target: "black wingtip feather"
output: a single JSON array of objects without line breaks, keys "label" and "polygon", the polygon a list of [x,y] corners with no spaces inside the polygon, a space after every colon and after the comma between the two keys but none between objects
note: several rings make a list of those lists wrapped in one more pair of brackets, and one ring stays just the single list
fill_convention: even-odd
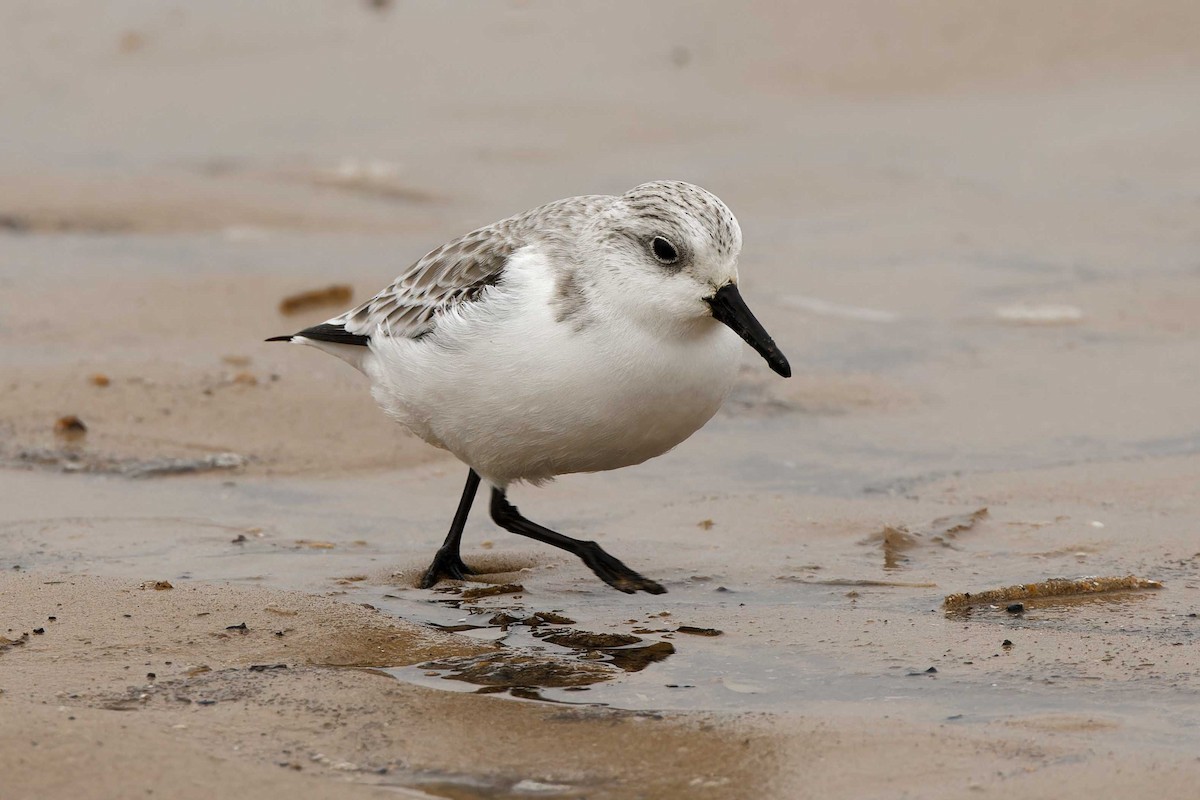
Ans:
[{"label": "black wingtip feather", "polygon": [[301,336],[311,340],[359,346],[367,346],[370,340],[368,336],[350,333],[341,325],[322,323],[288,336],[273,337],[265,341],[292,341],[296,336]]}]

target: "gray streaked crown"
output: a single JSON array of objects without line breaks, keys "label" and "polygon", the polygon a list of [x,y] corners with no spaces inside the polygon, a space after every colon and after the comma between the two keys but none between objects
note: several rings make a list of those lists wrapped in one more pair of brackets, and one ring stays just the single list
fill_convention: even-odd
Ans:
[{"label": "gray streaked crown", "polygon": [[698,228],[683,233],[708,238],[719,257],[731,258],[736,256],[741,247],[741,232],[733,213],[719,198],[702,188],[686,182],[665,180],[641,184],[622,195],[627,207],[640,218],[669,228],[677,228],[683,219],[694,221]]}]

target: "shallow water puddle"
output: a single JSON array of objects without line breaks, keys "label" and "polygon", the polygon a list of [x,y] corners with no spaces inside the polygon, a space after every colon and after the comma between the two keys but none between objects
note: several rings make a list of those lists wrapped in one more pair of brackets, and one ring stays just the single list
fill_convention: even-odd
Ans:
[{"label": "shallow water puddle", "polygon": [[[413,590],[391,595],[383,611],[444,629],[492,634],[497,651],[480,656],[439,660],[385,671],[401,680],[433,688],[641,711],[708,710],[800,712],[818,707],[851,711],[880,702],[902,715],[975,724],[1023,713],[1121,708],[1136,716],[1157,705],[1156,696],[1189,670],[1185,651],[1200,629],[1179,605],[1188,598],[1165,591],[1091,596],[1069,604],[1031,605],[1022,614],[976,607],[971,614],[949,613],[939,606],[945,592],[914,586],[856,584],[853,588],[776,580],[763,588],[739,587],[716,605],[704,585],[674,586],[659,606],[634,612],[625,597],[570,597],[548,612],[523,605],[542,591],[464,601],[456,595],[447,603]],[[1183,645],[1168,648],[1174,658],[1150,664],[1141,645],[1148,641]]]},{"label": "shallow water puddle", "polygon": [[[45,509],[12,503],[0,529],[13,565],[55,573],[75,571],[169,581],[180,590],[195,582],[225,582],[324,593],[349,604],[366,603],[395,618],[466,634],[481,644],[484,655],[392,669],[403,660],[370,660],[398,680],[446,691],[479,692],[648,713],[675,711],[760,711],[803,714],[876,714],[880,705],[899,718],[970,725],[1030,713],[1116,714],[1133,726],[1164,726],[1194,743],[1199,599],[1194,541],[1184,538],[1171,549],[1101,537],[1087,516],[1060,517],[1054,508],[978,511],[980,505],[884,508],[823,526],[784,527],[750,547],[731,546],[704,527],[688,528],[686,541],[662,544],[635,557],[659,570],[670,592],[660,597],[627,596],[593,584],[586,571],[516,549],[470,553],[475,562],[505,566],[503,586],[472,582],[448,592],[406,589],[409,573],[393,577],[397,565],[419,569],[428,543],[396,535],[393,516],[365,514],[395,477],[328,483],[258,479],[131,482],[95,477],[74,479],[65,493],[61,476],[30,471],[5,476],[13,496],[45,498]],[[1086,573],[1134,573],[1163,581],[1166,589],[1051,603],[1027,602],[1023,614],[981,607],[962,617],[940,608],[945,595]],[[735,497],[696,513],[720,533],[761,520]],[[443,524],[440,500],[415,491],[405,510],[420,525]],[[914,535],[916,545],[896,551],[890,570],[882,542],[871,536],[886,524]],[[624,483],[593,481],[586,495],[609,491],[614,501],[627,495]],[[645,508],[643,526],[679,514]],[[374,655],[381,642],[362,642]]]}]

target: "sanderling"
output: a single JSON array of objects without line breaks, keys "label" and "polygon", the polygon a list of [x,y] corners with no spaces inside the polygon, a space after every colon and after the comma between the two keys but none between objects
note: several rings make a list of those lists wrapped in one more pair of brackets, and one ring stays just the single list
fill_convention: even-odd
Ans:
[{"label": "sanderling", "polygon": [[541,483],[561,474],[607,470],[637,464],[669,451],[705,424],[723,404],[738,371],[742,338],[781,376],[790,377],[790,364],[739,296],[737,263],[743,237],[735,217],[720,198],[684,181],[644,183],[620,196],[580,196],[554,202],[473,231],[426,254],[378,295],[351,311],[279,340],[308,344],[346,360],[368,376],[374,397],[386,413],[430,444],[448,450],[469,467],[466,484],[448,535],[419,584],[427,589],[443,578],[462,579],[473,572],[459,556],[462,532],[481,479],[491,484],[491,517],[503,529],[572,552],[608,584],[624,592],[664,593],[663,586],[638,574],[593,542],[569,537],[525,519],[505,496],[512,482]]}]

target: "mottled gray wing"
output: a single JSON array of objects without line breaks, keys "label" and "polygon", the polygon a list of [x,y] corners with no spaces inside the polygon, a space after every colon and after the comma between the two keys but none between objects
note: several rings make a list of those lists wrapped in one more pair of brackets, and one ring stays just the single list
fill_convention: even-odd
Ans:
[{"label": "mottled gray wing", "polygon": [[389,335],[418,339],[433,327],[435,316],[446,309],[477,298],[487,286],[494,285],[499,279],[509,256],[524,244],[521,240],[498,226],[491,226],[471,233],[429,252],[380,293],[363,304],[328,323],[342,326],[348,333],[369,337],[381,329]]},{"label": "mottled gray wing", "polygon": [[448,309],[476,300],[486,288],[499,282],[509,255],[525,245],[570,234],[612,198],[604,196],[583,196],[558,201],[473,231],[426,254],[384,290],[357,308],[329,321],[325,325],[343,329],[350,336],[358,338],[373,336],[378,332],[397,337],[420,338],[435,326],[437,316]]}]

